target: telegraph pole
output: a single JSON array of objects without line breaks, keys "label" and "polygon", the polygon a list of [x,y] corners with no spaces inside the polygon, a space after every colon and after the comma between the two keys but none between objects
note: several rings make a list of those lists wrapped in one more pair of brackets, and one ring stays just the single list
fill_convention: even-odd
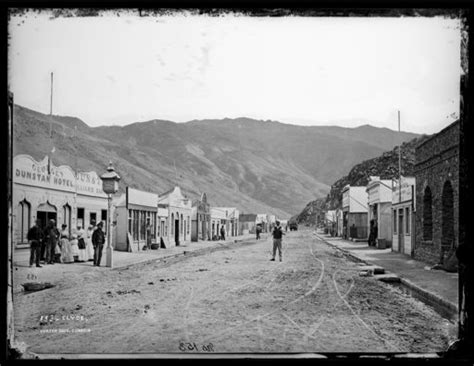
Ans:
[{"label": "telegraph pole", "polygon": [[398,109],[398,123],[399,141],[398,149],[399,159],[399,202],[401,202],[401,143],[400,119],[400,112]]},{"label": "telegraph pole", "polygon": [[50,100],[50,116],[52,116],[53,104],[53,72],[51,72],[51,83]]}]

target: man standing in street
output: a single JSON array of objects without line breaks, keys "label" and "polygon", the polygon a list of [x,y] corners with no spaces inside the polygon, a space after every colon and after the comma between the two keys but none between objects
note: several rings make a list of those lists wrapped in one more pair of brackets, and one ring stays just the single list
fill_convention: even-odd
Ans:
[{"label": "man standing in street", "polygon": [[225,240],[225,230],[224,225],[222,225],[220,231],[220,236],[221,240]]},{"label": "man standing in street", "polygon": [[101,258],[102,256],[103,246],[105,242],[105,235],[102,229],[103,225],[102,221],[97,224],[97,229],[93,232],[92,237],[92,242],[94,249],[94,266],[100,266]]},{"label": "man standing in street", "polygon": [[54,264],[55,252],[56,247],[59,236],[59,230],[56,228],[54,219],[51,219],[48,225],[45,230],[44,234],[45,244],[45,263],[50,264]]},{"label": "man standing in street", "polygon": [[260,224],[257,224],[256,229],[256,240],[259,240],[260,239],[260,235],[261,231],[262,231],[261,226]]},{"label": "man standing in street", "polygon": [[276,251],[278,249],[279,256],[279,260],[282,261],[282,235],[286,235],[283,231],[279,221],[276,221],[276,225],[274,228],[272,232],[273,238],[273,255],[271,261],[275,261]]},{"label": "man standing in street", "polygon": [[37,219],[34,226],[29,229],[27,236],[30,246],[30,267],[32,267],[34,261],[37,267],[41,268],[40,262],[41,250],[41,245],[43,237],[43,233],[40,227],[41,223],[39,219]]}]

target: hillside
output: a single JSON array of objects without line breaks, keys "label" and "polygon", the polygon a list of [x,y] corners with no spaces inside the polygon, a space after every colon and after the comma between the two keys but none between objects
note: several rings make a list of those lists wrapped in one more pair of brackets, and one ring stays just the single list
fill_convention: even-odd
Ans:
[{"label": "hillside", "polygon": [[309,200],[327,195],[330,183],[358,161],[372,158],[395,146],[399,140],[408,140],[417,135],[366,126],[353,129],[334,127],[307,127],[284,124],[273,121],[259,121],[247,118],[193,121],[182,123],[160,120],[133,123],[125,126],[111,126],[91,127],[75,117],[45,115],[20,106],[15,106],[14,147],[15,154],[26,153],[40,160],[55,147],[52,158],[55,165],[66,164],[81,170],[94,170],[102,173],[110,159],[122,178],[121,189],[128,185],[135,188],[160,193],[165,191],[178,182],[189,197],[199,196],[201,192],[206,192],[212,205],[238,206],[242,212],[269,212],[281,217],[288,217],[297,212]]},{"label": "hillside", "polygon": [[[380,176],[381,179],[392,179],[398,177],[398,166],[399,162],[398,147],[390,151],[384,153],[380,156],[376,158],[367,160],[354,166],[347,175],[339,179],[331,186],[329,194],[324,198],[319,198],[308,203],[301,213],[296,216],[297,222],[312,225],[316,223],[317,215],[324,210],[332,210],[341,207],[342,203],[342,188],[348,184],[354,186],[366,186],[370,176]],[[414,176],[415,152],[416,146],[430,136],[423,135],[401,145],[401,174],[405,176]]]}]

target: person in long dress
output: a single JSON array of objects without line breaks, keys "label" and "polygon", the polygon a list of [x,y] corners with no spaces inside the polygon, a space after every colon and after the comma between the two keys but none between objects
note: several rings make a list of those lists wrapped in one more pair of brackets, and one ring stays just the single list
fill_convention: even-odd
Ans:
[{"label": "person in long dress", "polygon": [[70,240],[71,250],[73,257],[74,262],[78,262],[79,261],[79,257],[78,238],[77,233],[74,232],[71,236],[71,242]]},{"label": "person in long dress", "polygon": [[84,262],[88,260],[87,254],[86,251],[86,244],[85,237],[86,235],[84,229],[83,230],[81,226],[78,226],[77,229],[78,249],[79,256],[78,257],[78,261],[80,262]]},{"label": "person in long dress", "polygon": [[60,235],[61,251],[61,259],[62,263],[72,263],[74,260],[72,255],[71,248],[69,240],[69,233],[67,229],[67,225],[63,223],[62,228]]},{"label": "person in long dress", "polygon": [[86,250],[87,260],[90,261],[94,261],[94,251],[92,241],[92,235],[94,230],[94,226],[93,225],[89,225],[86,235]]}]

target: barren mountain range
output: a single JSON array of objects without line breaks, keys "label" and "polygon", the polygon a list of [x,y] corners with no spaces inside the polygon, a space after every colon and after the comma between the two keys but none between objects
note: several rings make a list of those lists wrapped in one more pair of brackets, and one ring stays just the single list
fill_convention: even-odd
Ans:
[{"label": "barren mountain range", "polygon": [[380,155],[384,152],[390,150],[400,142],[411,140],[419,135],[366,125],[355,128],[348,128],[329,126],[301,126],[244,118],[213,120],[195,120],[183,123],[160,120],[133,123],[123,126],[109,126],[91,127],[78,118],[43,114],[17,105],[14,111],[14,154],[28,154],[39,160],[49,153],[55,165],[69,165],[74,169],[85,171],[95,170],[99,175],[104,172],[110,160],[122,178],[120,185],[122,192],[126,186],[161,194],[178,183],[189,198],[195,198],[205,191],[212,206],[237,206],[241,213],[272,213],[281,218],[287,218],[299,212],[310,201],[327,195],[333,182],[350,171],[353,166],[360,162]]}]

